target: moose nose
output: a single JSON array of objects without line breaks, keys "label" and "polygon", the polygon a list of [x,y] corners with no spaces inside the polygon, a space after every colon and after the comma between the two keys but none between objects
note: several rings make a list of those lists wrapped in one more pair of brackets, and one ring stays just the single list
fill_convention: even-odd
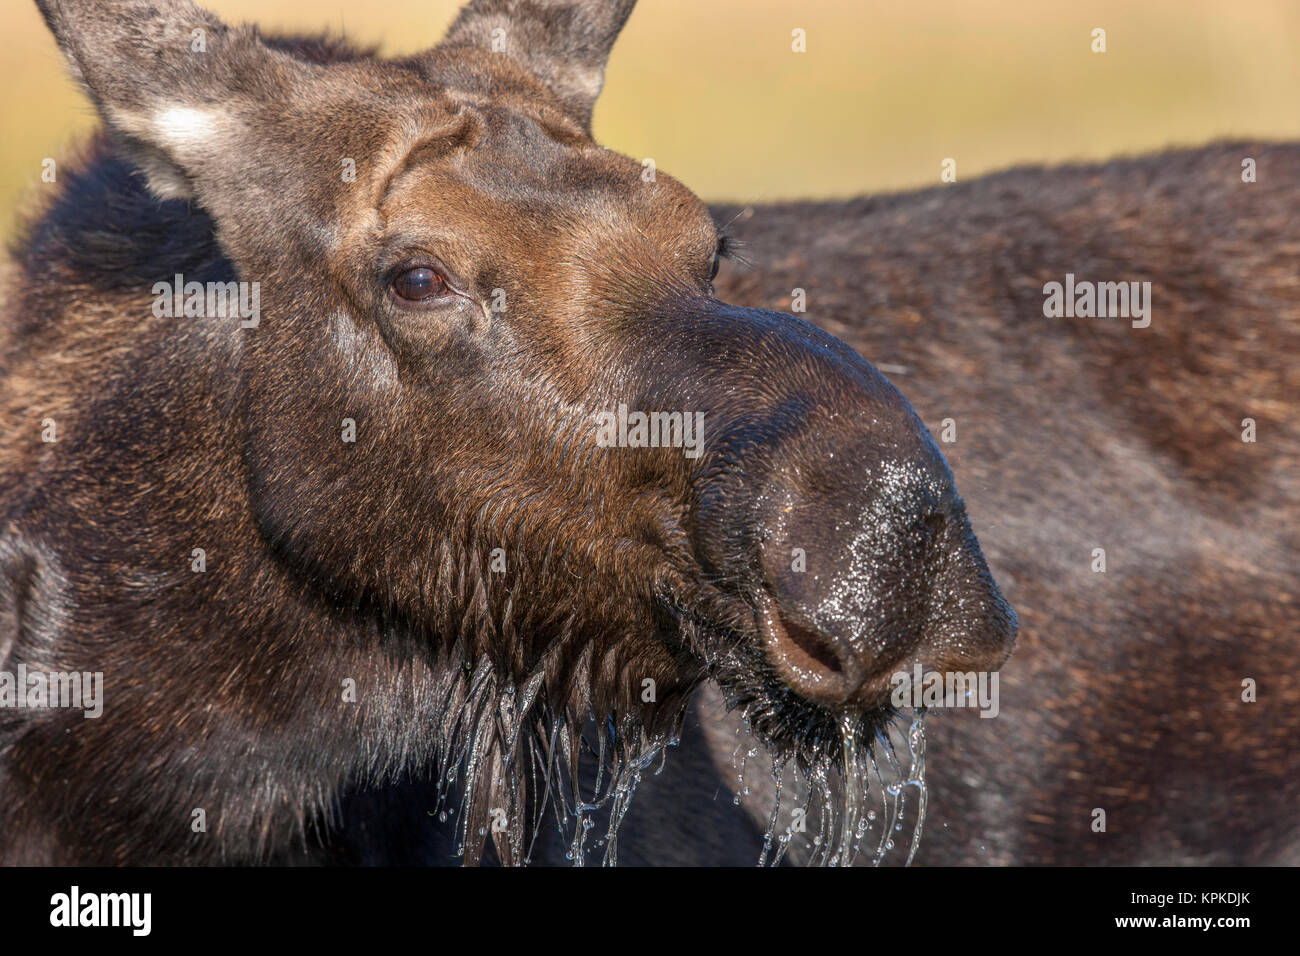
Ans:
[{"label": "moose nose", "polygon": [[[758,563],[762,578],[756,594],[756,621],[766,657],[781,679],[800,696],[828,705],[874,705],[886,700],[893,675],[920,664],[926,672],[993,671],[1008,657],[1016,635],[1016,617],[994,583],[942,463],[919,455],[906,462],[884,462],[840,451],[817,469],[804,462],[798,470],[804,476],[767,495]],[[845,493],[850,474],[856,492]]]},{"label": "moose nose", "polygon": [[802,697],[828,705],[871,706],[887,697],[892,675],[920,663],[929,671],[994,670],[1009,656],[1017,629],[1016,616],[998,592],[973,534],[950,470],[921,420],[901,393],[848,345],[798,318],[710,301],[695,301],[623,331],[638,348],[638,367],[648,370],[649,401],[662,407],[705,410],[709,437],[693,478],[695,552],[710,580],[753,611],[762,652],[781,680]]}]

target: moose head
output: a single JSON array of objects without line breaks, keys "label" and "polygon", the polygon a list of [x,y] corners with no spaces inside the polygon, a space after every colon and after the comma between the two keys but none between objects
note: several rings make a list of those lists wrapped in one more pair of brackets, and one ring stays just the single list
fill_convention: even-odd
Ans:
[{"label": "moose head", "polygon": [[[529,754],[576,781],[582,728],[593,720],[615,780],[676,733],[686,699],[703,680],[714,679],[774,754],[805,769],[840,760],[845,726],[867,742],[891,716],[890,676],[919,664],[932,671],[997,669],[1011,651],[1017,621],[992,580],[943,457],[907,399],[858,353],[802,318],[718,302],[711,286],[729,241],[704,204],[678,181],[594,142],[590,124],[611,46],[632,11],[634,0],[473,0],[441,44],[416,56],[385,60],[327,43],[266,38],[182,0],[37,0],[119,151],[145,180],[161,217],[205,224],[230,280],[258,284],[261,307],[256,327],[144,318],[147,286],[118,297],[136,309],[129,371],[153,376],[153,410],[167,406],[166,364],[191,368],[160,442],[185,454],[118,452],[161,490],[115,535],[125,561],[165,564],[159,541],[182,543],[198,521],[244,576],[191,593],[174,613],[211,650],[212,674],[271,658],[278,668],[355,648],[351,663],[413,675],[405,700],[388,693],[380,718],[313,717],[310,734],[288,719],[260,722],[249,746],[297,731],[302,747],[345,736],[353,754],[322,745],[318,764],[302,760],[303,791],[327,792],[349,776],[389,774],[431,750],[465,790],[465,854],[478,860],[492,807],[507,806],[511,827],[495,842],[502,859],[520,859],[523,810],[542,798],[524,770]],[[286,715],[301,684],[261,685],[261,707]],[[113,619],[123,642],[158,642],[159,631],[132,632],[124,610]],[[203,454],[230,466],[214,484],[198,479]],[[171,266],[145,261],[133,266],[169,281]]]}]

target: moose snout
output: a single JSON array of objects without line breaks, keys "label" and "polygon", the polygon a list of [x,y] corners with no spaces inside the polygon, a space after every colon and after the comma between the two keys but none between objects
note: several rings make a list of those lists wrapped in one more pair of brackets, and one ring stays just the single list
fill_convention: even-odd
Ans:
[{"label": "moose snout", "polygon": [[781,679],[802,697],[828,705],[874,705],[885,701],[896,674],[920,669],[942,673],[996,670],[1010,654],[1017,628],[1016,616],[993,581],[960,501],[941,472],[916,461],[880,461],[840,452],[829,469],[856,474],[856,491],[846,494],[844,484],[817,474],[807,486],[791,488],[767,501],[759,525],[755,621],[764,654]]},{"label": "moose snout", "polygon": [[869,706],[887,700],[893,675],[916,667],[942,673],[996,670],[1010,655],[1018,621],[991,576],[944,458],[908,401],[855,351],[820,330],[784,316],[778,325],[769,313],[725,308],[702,327],[717,335],[703,354],[727,353],[727,364],[715,363],[705,401],[721,424],[698,486],[697,545],[713,578],[729,583],[753,609],[761,651],[782,681],[802,697],[830,706]]}]

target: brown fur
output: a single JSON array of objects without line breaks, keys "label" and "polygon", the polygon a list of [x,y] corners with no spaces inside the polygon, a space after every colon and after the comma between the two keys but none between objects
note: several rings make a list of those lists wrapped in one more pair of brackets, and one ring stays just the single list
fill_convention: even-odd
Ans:
[{"label": "brown fur", "polygon": [[[433,781],[435,804],[455,805],[467,863],[481,859],[490,817],[510,822],[491,839],[502,862],[520,862],[547,802],[576,806],[590,749],[613,803],[678,728],[686,699],[706,676],[717,680],[772,747],[806,767],[835,761],[846,714],[869,736],[888,717],[887,674],[914,660],[945,667],[995,667],[1008,655],[1016,621],[989,576],[941,455],[904,398],[844,344],[794,317],[730,307],[711,297],[710,275],[722,242],[708,210],[682,185],[592,143],[587,130],[602,63],[631,4],[477,1],[437,49],[388,63],[326,41],[263,41],[252,28],[229,28],[184,0],[41,2],[42,11],[107,124],[16,250],[19,273],[7,297],[2,404],[8,447],[1,471],[6,666],[104,672],[105,717],[93,721],[65,711],[0,711],[0,859],[14,863],[281,860],[297,841],[356,840],[339,800],[405,779]],[[706,413],[706,453],[694,459],[677,448],[600,448],[594,416],[618,407]],[[154,284],[180,273],[188,280],[260,282],[260,324],[154,317]],[[416,305],[395,294],[396,278],[415,267],[437,270],[448,294]],[[786,570],[793,546],[810,550],[807,577]],[[509,28],[504,50],[484,48],[498,22]],[[205,810],[209,831],[190,830],[193,810]],[[190,570],[193,548],[207,552],[206,571]],[[39,440],[49,418],[59,441]]]}]

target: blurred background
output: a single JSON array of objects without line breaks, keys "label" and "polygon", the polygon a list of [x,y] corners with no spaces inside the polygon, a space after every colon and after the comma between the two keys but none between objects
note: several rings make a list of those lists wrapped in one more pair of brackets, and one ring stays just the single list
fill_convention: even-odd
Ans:
[{"label": "blurred background", "polygon": [[[938,183],[941,160],[955,157],[959,181],[1018,163],[1103,158],[1230,136],[1300,138],[1300,3],[1295,0],[876,0],[641,0],[613,54],[594,125],[598,140],[639,159],[649,157],[709,201],[837,197]],[[94,121],[90,106],[73,85],[31,0],[4,0],[0,32],[0,237],[9,235],[19,198],[39,183],[43,157],[60,159]],[[227,21],[254,20],[266,30],[340,31],[391,54],[409,53],[437,42],[460,4],[457,0],[207,0]],[[1105,28],[1107,53],[1092,53],[1092,30]],[[793,29],[806,30],[806,53],[791,52]]]}]

